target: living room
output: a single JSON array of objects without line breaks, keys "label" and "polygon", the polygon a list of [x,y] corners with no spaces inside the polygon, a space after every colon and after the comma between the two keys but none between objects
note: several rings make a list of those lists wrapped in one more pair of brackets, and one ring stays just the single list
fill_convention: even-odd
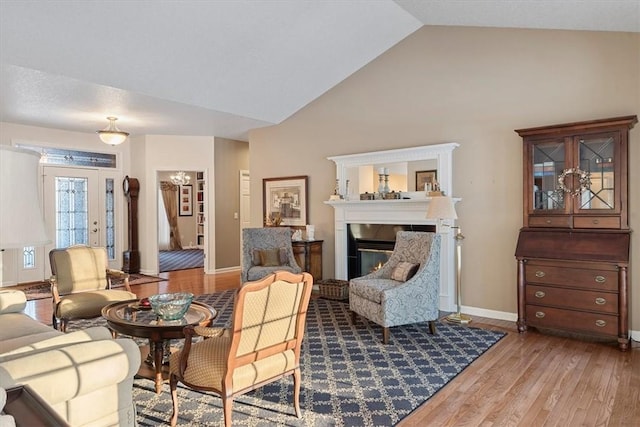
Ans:
[{"label": "living room", "polygon": [[[640,34],[638,30],[608,31],[472,26],[423,25],[279,123],[250,130],[237,157],[218,158],[217,135],[158,133],[132,134],[124,144],[115,148],[102,144],[94,134],[105,122],[102,111],[93,112],[98,125],[88,125],[85,131],[54,129],[42,123],[1,119],[0,144],[29,141],[48,145],[119,154],[122,164],[117,180],[127,175],[139,178],[142,186],[139,216],[144,219],[140,232],[141,268],[149,274],[157,273],[156,175],[159,170],[205,170],[211,177],[208,196],[211,201],[206,274],[239,267],[239,242],[237,264],[230,260],[218,264],[218,252],[225,251],[229,244],[218,237],[223,229],[239,230],[239,222],[227,213],[218,215],[221,204],[239,193],[237,170],[219,176],[219,161],[234,161],[251,171],[250,225],[260,227],[263,223],[263,178],[294,176],[309,176],[309,223],[315,225],[316,238],[323,239],[323,277],[335,276],[334,208],[324,203],[335,190],[336,166],[327,157],[453,142],[460,144],[453,154],[453,183],[450,194],[462,200],[456,205],[458,223],[465,232],[462,300],[467,314],[515,322],[517,302],[515,247],[522,221],[522,138],[513,130],[548,125],[639,114],[640,108]],[[640,199],[640,126],[629,132],[629,177],[630,229],[640,228],[637,206]],[[633,273],[630,282],[630,322],[633,340],[640,341],[640,304],[640,275]],[[640,268],[640,251],[633,250],[629,271]],[[118,122],[121,128],[128,131],[138,118]],[[640,235],[631,233],[631,247],[640,246]],[[124,209],[119,214],[121,223],[126,222]],[[119,235],[126,248],[125,230]],[[226,146],[234,144],[228,136]]]}]

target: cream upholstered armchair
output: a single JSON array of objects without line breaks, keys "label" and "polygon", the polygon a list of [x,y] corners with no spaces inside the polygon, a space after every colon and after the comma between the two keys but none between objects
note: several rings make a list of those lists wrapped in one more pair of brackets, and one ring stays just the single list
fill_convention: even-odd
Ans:
[{"label": "cream upholstered armchair", "polygon": [[[307,310],[313,284],[313,279],[309,273],[295,274],[283,270],[257,281],[245,283],[236,294],[231,328],[227,330],[204,327],[184,327],[185,343],[183,350],[173,353],[170,358],[170,386],[173,404],[172,426],[176,425],[178,416],[177,383],[181,382],[190,388],[213,391],[219,394],[222,399],[225,426],[231,427],[233,399],[238,396],[289,375],[293,376],[295,414],[301,416],[299,400],[301,383],[300,354],[306,319]],[[205,336],[204,340],[192,344],[193,335]]]},{"label": "cream upholstered armchair", "polygon": [[247,228],[243,229],[242,253],[241,268],[241,283],[258,280],[276,271],[282,270],[294,273],[300,273],[302,270],[295,260],[292,245],[292,229],[287,227],[267,227],[263,228]]},{"label": "cream upholstered armchair", "polygon": [[[49,253],[52,276],[50,280],[53,300],[53,306],[52,323],[54,328],[58,329],[58,318],[60,322],[60,330],[65,333],[69,320],[99,317],[103,307],[113,302],[138,298],[131,292],[128,274],[118,270],[109,269],[106,249],[102,247],[91,247],[83,245],[76,245],[68,248],[54,249]],[[111,289],[111,278],[120,278],[124,280],[124,290]]]},{"label": "cream upholstered armchair", "polygon": [[428,321],[431,334],[436,332],[435,323],[439,316],[440,254],[440,235],[435,233],[398,231],[394,250],[388,261],[379,269],[367,275],[349,280],[349,301],[354,324],[356,320],[356,314],[364,317],[383,327],[383,343],[388,344],[390,327]]}]

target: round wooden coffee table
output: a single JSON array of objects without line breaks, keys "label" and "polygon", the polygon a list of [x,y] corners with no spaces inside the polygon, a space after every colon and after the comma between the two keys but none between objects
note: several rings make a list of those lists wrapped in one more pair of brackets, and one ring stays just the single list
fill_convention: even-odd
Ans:
[{"label": "round wooden coffee table", "polygon": [[[165,321],[158,318],[150,308],[139,306],[139,300],[129,300],[109,304],[102,309],[102,315],[106,320],[110,328],[119,334],[148,339],[153,350],[153,359],[149,358],[151,351],[146,345],[141,347],[142,362],[138,375],[155,381],[156,394],[161,392],[163,380],[167,379],[169,374],[167,367],[163,368],[163,360],[165,343],[172,339],[184,339],[183,328],[188,325],[209,326],[218,313],[215,309],[205,304],[196,301],[192,302],[186,314],[182,319],[173,321]],[[148,362],[152,362],[153,371],[149,369]]]}]

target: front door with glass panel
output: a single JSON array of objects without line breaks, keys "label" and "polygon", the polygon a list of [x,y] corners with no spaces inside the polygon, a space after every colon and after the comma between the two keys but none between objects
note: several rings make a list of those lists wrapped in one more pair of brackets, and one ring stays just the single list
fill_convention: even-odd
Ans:
[{"label": "front door with glass panel", "polygon": [[[116,264],[114,206],[114,178],[101,178],[100,172],[95,169],[44,167],[44,213],[47,230],[52,240],[52,244],[45,249],[47,254],[52,248],[61,248],[79,244],[105,247],[109,256],[110,267],[119,268]],[[46,271],[50,273],[48,256],[46,256]]]}]

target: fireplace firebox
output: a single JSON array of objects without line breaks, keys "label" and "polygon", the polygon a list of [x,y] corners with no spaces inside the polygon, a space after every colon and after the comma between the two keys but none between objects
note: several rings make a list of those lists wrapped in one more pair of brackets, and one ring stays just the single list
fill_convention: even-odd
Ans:
[{"label": "fireplace firebox", "polygon": [[348,259],[347,266],[349,279],[365,275],[381,267],[389,258],[395,246],[396,233],[399,231],[412,231],[433,232],[437,231],[435,225],[398,224],[347,224],[348,240],[347,244],[348,254]]}]

